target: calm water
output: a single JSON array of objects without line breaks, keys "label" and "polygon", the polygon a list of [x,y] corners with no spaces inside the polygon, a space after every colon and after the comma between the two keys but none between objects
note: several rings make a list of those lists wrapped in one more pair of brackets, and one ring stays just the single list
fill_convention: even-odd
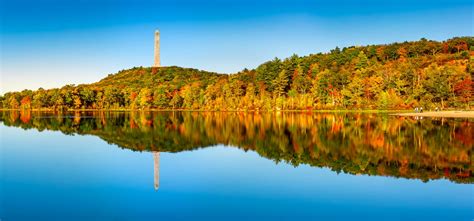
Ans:
[{"label": "calm water", "polygon": [[148,113],[138,112],[81,112],[61,114],[21,112],[0,112],[1,151],[0,158],[0,220],[9,220],[147,220],[188,219],[216,220],[229,219],[282,220],[408,220],[472,220],[474,216],[473,166],[474,122],[470,120],[404,118],[379,114],[281,114],[161,112]]}]

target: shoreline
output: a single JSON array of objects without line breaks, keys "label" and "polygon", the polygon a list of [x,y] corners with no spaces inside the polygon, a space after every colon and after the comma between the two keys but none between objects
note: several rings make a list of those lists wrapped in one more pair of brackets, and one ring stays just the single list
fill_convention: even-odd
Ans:
[{"label": "shoreline", "polygon": [[391,115],[396,116],[400,116],[419,117],[431,117],[450,118],[474,118],[474,111],[440,111],[436,112],[430,111],[432,112],[414,113],[402,113],[390,114]]},{"label": "shoreline", "polygon": [[[370,109],[354,110],[350,109],[336,110],[327,109],[327,110],[322,109],[318,110],[204,110],[182,109],[70,109],[66,110],[38,109],[29,109],[25,111],[40,112],[111,112],[223,112],[246,113],[372,113],[387,114],[391,116],[408,117],[428,117],[451,118],[474,118],[474,110],[460,110],[438,111],[439,112],[429,111],[421,113],[415,113],[410,110],[382,110]],[[6,109],[0,108],[0,111],[22,111],[22,109]]]},{"label": "shoreline", "polygon": [[392,114],[408,112],[411,110],[388,110],[366,109],[323,109],[301,110],[211,110],[189,109],[67,109],[63,110],[45,109],[10,109],[0,108],[0,111],[21,111],[44,112],[80,112],[84,111],[97,112],[139,112],[143,111],[148,112],[171,112],[175,111],[186,112],[247,112],[266,113],[264,112],[273,113],[283,112],[288,113],[312,113],[310,112],[319,113],[326,113],[330,112],[335,113],[385,113]]}]

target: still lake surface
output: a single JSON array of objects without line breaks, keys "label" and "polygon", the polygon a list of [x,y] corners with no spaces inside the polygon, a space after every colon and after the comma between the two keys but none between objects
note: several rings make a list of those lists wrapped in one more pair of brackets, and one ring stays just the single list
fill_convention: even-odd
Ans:
[{"label": "still lake surface", "polygon": [[390,116],[386,114],[338,113],[259,113],[183,112],[74,112],[58,114],[42,112],[0,112],[0,220],[187,220],[191,219],[212,220],[317,220],[472,220],[474,216],[473,164],[474,121],[466,119],[439,119]]}]

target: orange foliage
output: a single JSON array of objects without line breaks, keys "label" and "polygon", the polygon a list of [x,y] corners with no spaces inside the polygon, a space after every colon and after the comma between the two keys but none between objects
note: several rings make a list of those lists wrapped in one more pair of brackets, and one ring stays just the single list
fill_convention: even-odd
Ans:
[{"label": "orange foliage", "polygon": [[30,96],[26,96],[22,98],[20,103],[21,103],[22,106],[26,105],[30,105],[31,104],[31,100]]}]

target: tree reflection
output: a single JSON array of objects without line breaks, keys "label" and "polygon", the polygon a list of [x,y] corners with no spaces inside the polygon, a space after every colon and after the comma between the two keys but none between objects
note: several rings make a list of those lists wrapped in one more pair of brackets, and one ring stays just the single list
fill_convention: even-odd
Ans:
[{"label": "tree reflection", "polygon": [[462,183],[474,183],[472,172],[472,155],[474,130],[473,121],[464,119],[420,119],[390,116],[382,114],[342,113],[253,113],[231,112],[76,112],[57,114],[46,112],[1,112],[1,120],[4,125],[19,127],[26,129],[35,128],[40,131],[47,130],[58,130],[65,134],[85,134],[97,136],[111,144],[137,151],[166,152],[177,152],[197,149],[222,144],[236,147],[245,151],[253,150],[263,157],[278,162],[286,162],[296,166],[303,164],[319,167],[326,167],[338,173],[361,174],[412,178],[424,180],[446,178],[452,181]]}]

